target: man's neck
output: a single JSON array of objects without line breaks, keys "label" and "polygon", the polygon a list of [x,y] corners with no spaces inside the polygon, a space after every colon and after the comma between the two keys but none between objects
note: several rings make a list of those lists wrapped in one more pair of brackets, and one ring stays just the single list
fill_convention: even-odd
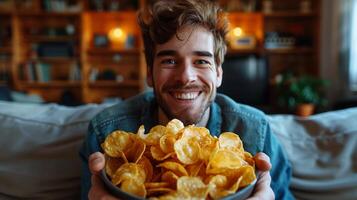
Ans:
[{"label": "man's neck", "polygon": [[[205,112],[203,116],[200,121],[196,124],[194,125],[202,127],[206,127],[207,124],[209,119],[210,112],[210,108],[208,108]],[[158,118],[159,124],[164,125],[165,125],[172,119],[168,119],[168,118],[161,108],[159,108],[158,114]],[[189,124],[184,124],[187,125]]]}]

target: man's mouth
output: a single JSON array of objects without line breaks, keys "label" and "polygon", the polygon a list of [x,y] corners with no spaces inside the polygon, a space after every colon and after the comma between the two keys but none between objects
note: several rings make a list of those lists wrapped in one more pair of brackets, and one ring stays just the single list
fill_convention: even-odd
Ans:
[{"label": "man's mouth", "polygon": [[173,97],[179,100],[193,100],[197,98],[199,96],[200,92],[170,92]]}]

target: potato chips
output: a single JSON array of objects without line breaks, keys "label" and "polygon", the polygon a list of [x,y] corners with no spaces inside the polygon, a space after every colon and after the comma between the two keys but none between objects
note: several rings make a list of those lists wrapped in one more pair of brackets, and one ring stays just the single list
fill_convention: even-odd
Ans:
[{"label": "potato chips", "polygon": [[107,137],[102,145],[106,158],[106,163],[105,170],[112,183],[124,191],[140,197],[155,199],[219,199],[225,196],[236,193],[239,189],[248,185],[253,182],[256,178],[254,169],[255,165],[252,155],[244,150],[242,142],[237,134],[230,132],[224,132],[218,138],[211,136],[208,129],[191,125],[185,127],[181,121],[174,119],[165,126],[159,125],[153,127],[146,135],[144,126],[140,126],[137,134],[123,131],[115,131]]}]

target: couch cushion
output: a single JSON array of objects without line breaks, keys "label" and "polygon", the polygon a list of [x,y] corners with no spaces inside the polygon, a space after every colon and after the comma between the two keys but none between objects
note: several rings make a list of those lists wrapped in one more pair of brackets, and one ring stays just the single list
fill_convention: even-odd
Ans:
[{"label": "couch cushion", "polygon": [[78,107],[66,107],[53,104],[42,105],[13,103],[0,101],[0,188],[0,199],[17,199],[21,198],[38,199],[79,199],[80,191],[80,161],[78,153],[81,144],[87,129],[89,121],[96,114],[109,105],[96,105],[92,104]]},{"label": "couch cushion", "polygon": [[273,131],[275,132],[285,149],[293,168],[293,178],[291,184],[292,191],[298,199],[314,199],[318,200],[322,199],[326,200],[333,199],[353,199],[357,197],[357,108],[353,108],[337,111],[324,113],[312,116],[308,118],[301,118],[288,115],[274,115],[269,117]]}]

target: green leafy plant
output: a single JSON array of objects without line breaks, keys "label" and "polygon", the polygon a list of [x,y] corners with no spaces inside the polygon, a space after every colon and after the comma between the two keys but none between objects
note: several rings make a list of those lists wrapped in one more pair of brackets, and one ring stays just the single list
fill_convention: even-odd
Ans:
[{"label": "green leafy plant", "polygon": [[316,106],[327,106],[327,101],[324,94],[327,84],[328,86],[328,81],[326,80],[307,75],[297,77],[290,73],[285,73],[278,76],[277,80],[278,104],[281,106],[286,107],[291,110],[296,108],[297,105],[302,104],[313,104]]}]

